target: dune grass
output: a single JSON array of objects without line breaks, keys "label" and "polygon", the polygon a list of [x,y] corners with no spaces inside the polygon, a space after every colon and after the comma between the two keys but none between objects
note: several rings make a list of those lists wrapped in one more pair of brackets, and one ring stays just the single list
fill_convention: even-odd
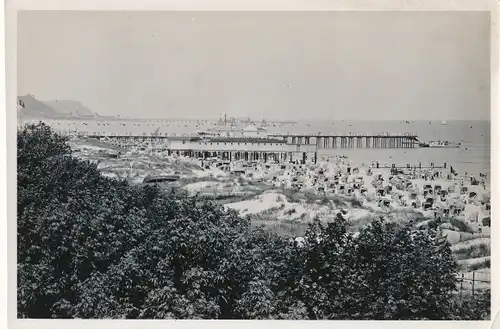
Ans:
[{"label": "dune grass", "polygon": [[463,242],[476,239],[479,238],[490,238],[490,234],[488,233],[473,233],[463,232],[459,232],[460,234],[460,242]]},{"label": "dune grass", "polygon": [[475,245],[471,245],[467,247],[456,250],[454,252],[456,259],[459,260],[475,258],[483,257],[492,255],[491,254],[491,249],[490,245],[486,243],[481,243],[483,244]]},{"label": "dune grass", "polygon": [[362,228],[366,226],[370,223],[376,218],[372,213],[368,215],[349,220],[349,224],[348,231],[353,232],[359,231]]},{"label": "dune grass", "polygon": [[463,265],[470,271],[476,271],[480,269],[489,268],[490,268],[491,264],[490,258],[485,260],[474,264],[468,265]]},{"label": "dune grass", "polygon": [[457,228],[460,232],[473,233],[475,232],[464,222],[460,220],[453,217],[452,216],[449,220],[450,224]]},{"label": "dune grass", "polygon": [[309,224],[304,222],[296,221],[271,221],[262,219],[252,218],[251,223],[252,227],[260,227],[262,226],[282,236],[302,236],[304,235]]},{"label": "dune grass", "polygon": [[358,208],[363,208],[361,202],[355,198],[341,195],[327,195],[315,193],[309,190],[303,191],[299,191],[291,189],[280,189],[280,193],[286,196],[290,202],[298,203],[302,202],[309,203],[313,203],[328,206],[332,206],[335,208],[349,207]]}]

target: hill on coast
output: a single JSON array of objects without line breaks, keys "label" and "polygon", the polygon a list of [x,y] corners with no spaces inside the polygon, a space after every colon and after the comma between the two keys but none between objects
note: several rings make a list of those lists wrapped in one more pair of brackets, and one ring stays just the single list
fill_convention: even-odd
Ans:
[{"label": "hill on coast", "polygon": [[42,101],[37,99],[32,95],[28,94],[23,96],[18,96],[18,103],[25,106],[20,108],[21,110],[21,114],[26,117],[33,118],[54,118],[52,119],[61,118],[95,118],[100,116],[98,113],[91,110],[78,101],[68,100],[58,100]]}]

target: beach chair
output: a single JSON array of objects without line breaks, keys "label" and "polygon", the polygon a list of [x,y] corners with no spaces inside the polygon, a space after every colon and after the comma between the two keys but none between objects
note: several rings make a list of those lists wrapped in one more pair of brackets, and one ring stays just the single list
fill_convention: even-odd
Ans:
[{"label": "beach chair", "polygon": [[468,220],[471,222],[477,223],[478,222],[478,218],[479,214],[476,212],[474,212],[470,214]]},{"label": "beach chair", "polygon": [[489,217],[484,217],[482,220],[482,225],[485,226],[490,227],[491,225],[491,218]]},{"label": "beach chair", "polygon": [[442,214],[445,216],[449,216],[450,212],[450,208],[448,207],[446,207],[442,209]]},{"label": "beach chair", "polygon": [[381,204],[385,207],[390,207],[390,202],[391,204],[390,200],[386,199],[382,199],[381,202]]}]

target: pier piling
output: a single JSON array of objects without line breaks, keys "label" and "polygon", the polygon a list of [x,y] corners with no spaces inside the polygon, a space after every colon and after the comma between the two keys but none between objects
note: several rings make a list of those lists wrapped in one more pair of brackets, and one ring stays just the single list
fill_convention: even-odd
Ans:
[{"label": "pier piling", "polygon": [[353,148],[415,148],[417,136],[415,133],[355,133],[334,133],[326,135],[322,134],[315,134],[307,133],[303,134],[297,133],[293,134],[287,133],[285,134],[279,133],[271,134],[268,137],[280,138],[289,141],[293,144],[308,145],[315,145],[320,149]]}]

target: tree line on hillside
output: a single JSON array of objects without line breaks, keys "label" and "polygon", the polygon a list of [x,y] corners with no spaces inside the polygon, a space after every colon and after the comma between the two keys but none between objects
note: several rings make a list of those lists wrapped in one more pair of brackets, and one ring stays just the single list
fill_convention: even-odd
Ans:
[{"label": "tree line on hillside", "polygon": [[[477,317],[477,311],[460,312],[455,299],[457,265],[448,245],[442,246],[436,229],[416,230],[409,226],[401,228],[380,220],[370,224],[357,235],[347,233],[348,222],[342,218],[328,224],[316,221],[310,225],[301,244],[263,228],[251,228],[249,220],[210,202],[182,194],[175,190],[167,191],[155,186],[133,186],[124,181],[101,176],[95,164],[72,157],[66,138],[55,133],[45,123],[27,126],[18,132],[18,220],[18,287],[18,317],[27,318],[200,319],[452,319]],[[469,309],[485,308],[489,302],[471,301]]]}]

